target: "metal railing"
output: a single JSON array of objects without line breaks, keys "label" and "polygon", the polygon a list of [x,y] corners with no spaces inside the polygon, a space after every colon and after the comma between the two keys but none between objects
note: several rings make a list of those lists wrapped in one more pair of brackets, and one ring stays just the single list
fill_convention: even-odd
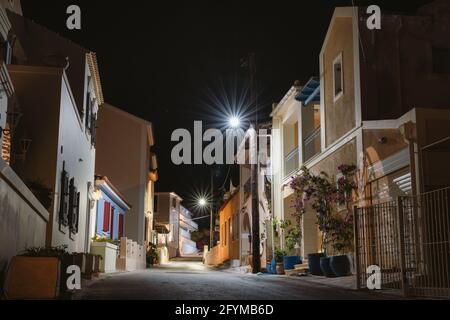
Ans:
[{"label": "metal railing", "polygon": [[416,196],[400,197],[395,201],[363,208],[355,208],[355,253],[357,274],[357,287],[365,287],[369,275],[366,270],[370,266],[375,265],[381,268],[381,288],[398,289],[402,290],[404,295],[411,295],[429,297],[450,297],[450,187]]},{"label": "metal railing", "polygon": [[319,127],[311,134],[304,140],[304,160],[305,162],[312,158],[321,152],[321,128]]},{"label": "metal railing", "polygon": [[300,149],[296,148],[294,150],[290,152],[286,157],[285,155],[284,164],[284,177],[286,178],[288,177],[299,169],[299,150]]}]

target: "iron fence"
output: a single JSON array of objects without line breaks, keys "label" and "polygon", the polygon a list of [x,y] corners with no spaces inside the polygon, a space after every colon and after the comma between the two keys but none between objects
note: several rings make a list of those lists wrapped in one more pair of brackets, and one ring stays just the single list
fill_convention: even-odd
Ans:
[{"label": "iron fence", "polygon": [[368,274],[368,267],[374,265],[379,267],[381,272],[381,288],[402,290],[404,295],[410,295],[432,297],[450,297],[450,219],[449,215],[450,201],[450,187],[416,196],[400,197],[395,201],[361,208],[355,208],[354,215],[357,284],[358,288],[365,287],[370,274]]}]

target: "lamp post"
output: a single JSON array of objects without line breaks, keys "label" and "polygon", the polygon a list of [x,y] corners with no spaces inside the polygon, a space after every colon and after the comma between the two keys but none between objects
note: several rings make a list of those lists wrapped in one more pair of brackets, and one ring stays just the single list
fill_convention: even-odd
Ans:
[{"label": "lamp post", "polygon": [[[210,212],[210,216],[209,214],[210,220],[210,251],[212,248],[214,243],[214,239],[213,220],[213,207],[212,200],[208,203],[207,199],[203,198],[200,198],[198,201],[198,205],[201,207],[205,207],[209,206]],[[211,175],[211,182],[213,182],[213,178]],[[200,217],[202,218],[197,218],[200,219],[205,217]],[[211,187],[213,186],[211,183]]]}]

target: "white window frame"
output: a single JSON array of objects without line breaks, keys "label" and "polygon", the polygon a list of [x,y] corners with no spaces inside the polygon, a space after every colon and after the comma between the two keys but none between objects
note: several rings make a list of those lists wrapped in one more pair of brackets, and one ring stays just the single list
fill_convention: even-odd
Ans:
[{"label": "white window frame", "polygon": [[[345,91],[344,84],[344,76],[343,57],[343,52],[340,52],[336,58],[334,60],[332,65],[333,87],[333,92],[334,102],[337,102],[344,94],[344,89]],[[336,85],[335,78],[336,80],[335,71],[335,65],[337,64],[340,63],[341,67],[341,90],[337,95],[336,92]]]}]

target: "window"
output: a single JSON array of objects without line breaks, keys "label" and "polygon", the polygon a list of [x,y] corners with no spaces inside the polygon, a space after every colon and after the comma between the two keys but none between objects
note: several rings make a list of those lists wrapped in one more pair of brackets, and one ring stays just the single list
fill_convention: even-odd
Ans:
[{"label": "window", "polygon": [[433,72],[435,74],[450,74],[450,48],[434,47],[432,49]]},{"label": "window", "polygon": [[71,180],[70,178],[69,189],[69,208],[68,219],[70,232],[74,234],[78,233],[78,229],[79,211],[80,194],[77,190],[77,188],[75,185],[75,180],[73,177]]},{"label": "window", "polygon": [[235,234],[234,230],[235,226],[235,220],[236,220],[234,216],[231,219],[230,228],[231,226],[231,241],[235,241]]},{"label": "window", "polygon": [[224,229],[224,246],[227,246],[228,236],[227,238],[228,223],[229,222],[225,222]]},{"label": "window", "polygon": [[336,101],[341,97],[342,97],[344,91],[343,84],[344,83],[343,74],[342,53],[340,53],[333,63],[333,79],[334,97],[334,101]]},{"label": "window", "polygon": [[172,201],[172,206],[175,210],[177,207],[177,202],[175,198],[173,198]]},{"label": "window", "polygon": [[239,211],[237,211],[235,217],[235,229],[234,227],[235,235],[235,239],[238,240],[239,240]]},{"label": "window", "polygon": [[69,211],[69,177],[68,173],[65,169],[65,162],[63,162],[63,169],[61,173],[61,177],[60,184],[61,182],[60,191],[60,200],[59,221],[60,225],[67,227],[69,223],[68,219]]}]

